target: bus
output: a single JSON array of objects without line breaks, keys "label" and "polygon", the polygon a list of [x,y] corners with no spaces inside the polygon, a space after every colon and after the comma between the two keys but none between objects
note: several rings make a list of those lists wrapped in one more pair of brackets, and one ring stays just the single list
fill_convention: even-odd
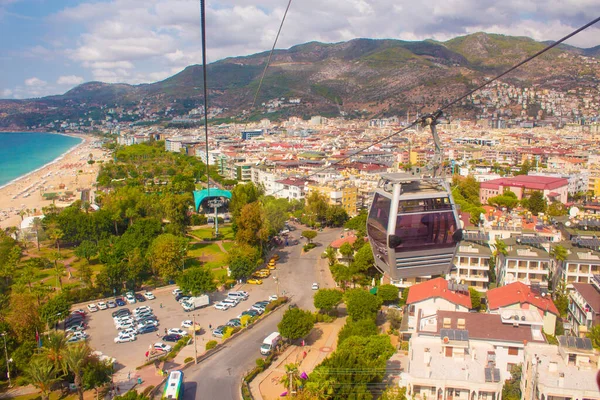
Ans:
[{"label": "bus", "polygon": [[164,391],[163,399],[172,400],[181,400],[183,397],[183,390],[184,392],[183,383],[183,372],[179,370],[171,371],[167,380]]}]

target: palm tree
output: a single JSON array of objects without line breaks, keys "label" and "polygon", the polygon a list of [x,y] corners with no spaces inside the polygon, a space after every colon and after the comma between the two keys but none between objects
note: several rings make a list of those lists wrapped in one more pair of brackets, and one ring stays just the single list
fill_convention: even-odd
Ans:
[{"label": "palm tree", "polygon": [[62,258],[62,257],[59,252],[53,252],[51,256],[53,261],[54,261],[54,273],[56,277],[58,285],[62,291],[62,282],[61,277],[64,275],[65,271],[65,265],[62,263],[57,262]]},{"label": "palm tree", "polygon": [[36,240],[38,252],[40,249],[39,235],[42,228],[42,222],[40,218],[39,217],[35,217],[33,220],[32,225],[34,232],[35,230],[36,236]]},{"label": "palm tree", "polygon": [[59,380],[57,377],[56,371],[51,363],[47,359],[38,357],[33,357],[25,371],[25,374],[31,384],[41,390],[42,394],[42,400],[48,400],[52,385]]},{"label": "palm tree", "polygon": [[78,394],[79,400],[83,400],[83,392],[82,381],[83,369],[90,356],[91,350],[87,344],[79,342],[79,343],[68,345],[63,352],[63,359],[67,368],[74,376],[74,383]]},{"label": "palm tree", "polygon": [[298,368],[298,364],[292,363],[285,365],[285,373],[280,380],[280,383],[284,385],[286,388],[290,388],[289,393],[292,394],[296,391],[294,388],[298,388],[302,383],[299,372]]},{"label": "palm tree", "polygon": [[61,229],[57,228],[53,228],[48,231],[48,236],[54,241],[57,248],[58,253],[60,254],[60,239],[64,236],[64,232]]},{"label": "palm tree", "polygon": [[67,347],[66,339],[65,335],[61,332],[51,331],[47,337],[42,349],[43,353],[46,357],[52,364],[56,371],[62,371],[66,373],[66,366],[64,360],[64,353]]}]

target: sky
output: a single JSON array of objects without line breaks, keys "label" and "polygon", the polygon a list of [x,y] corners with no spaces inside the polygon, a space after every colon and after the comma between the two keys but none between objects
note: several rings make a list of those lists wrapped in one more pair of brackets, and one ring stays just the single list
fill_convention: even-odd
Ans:
[{"label": "sky", "polygon": [[[188,65],[201,63],[200,18],[200,0],[0,0],[0,98],[31,98],[63,93],[85,81],[117,82],[135,84],[159,81],[177,73]],[[458,36],[481,31],[533,38],[537,40],[556,40],[600,15],[600,1],[596,0],[358,0],[294,0],[291,6],[276,48],[286,48],[311,41],[332,43],[358,38],[386,38],[406,40],[433,39],[443,41]],[[228,57],[252,54],[271,49],[288,0],[206,0],[207,60],[211,62]],[[600,23],[568,40],[568,44],[586,48],[600,45]]]}]

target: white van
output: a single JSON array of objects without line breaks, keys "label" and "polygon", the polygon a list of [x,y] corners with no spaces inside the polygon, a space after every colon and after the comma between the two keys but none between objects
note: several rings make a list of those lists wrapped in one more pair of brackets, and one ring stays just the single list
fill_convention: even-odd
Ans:
[{"label": "white van", "polygon": [[245,300],[248,298],[247,294],[241,292],[237,292],[233,291],[235,292],[229,292],[228,294],[228,298],[233,299],[239,301]]},{"label": "white van", "polygon": [[261,346],[260,351],[262,355],[268,355],[278,344],[281,339],[279,332],[274,332],[265,338]]}]

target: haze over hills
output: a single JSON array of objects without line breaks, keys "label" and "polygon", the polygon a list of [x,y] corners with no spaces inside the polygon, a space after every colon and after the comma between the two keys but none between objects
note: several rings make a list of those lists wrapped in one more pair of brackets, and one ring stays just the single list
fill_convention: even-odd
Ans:
[{"label": "haze over hills", "polygon": [[[209,107],[216,109],[219,117],[241,116],[245,109],[250,117],[261,118],[268,109],[261,104],[280,97],[301,99],[300,104],[265,115],[271,119],[296,115],[357,115],[358,110],[369,116],[382,116],[402,114],[420,109],[430,109],[461,94],[478,83],[544,48],[547,44],[527,38],[481,33],[477,33],[444,42],[358,39],[334,44],[311,42],[275,52],[258,97],[257,108],[249,110],[269,52],[221,60],[208,65]],[[202,66],[192,65],[175,75],[160,82],[136,85],[89,82],[78,86],[62,95],[26,100],[0,100],[0,129],[13,129],[43,126],[55,120],[90,121],[104,118],[109,109],[118,108],[128,116],[122,122],[139,120],[137,112],[142,108],[162,118],[170,119],[201,107],[203,101]],[[562,92],[581,87],[597,87],[600,77],[600,46],[588,49],[560,45],[502,80],[520,87],[552,89]],[[469,109],[455,109],[454,115],[469,115]]]}]

